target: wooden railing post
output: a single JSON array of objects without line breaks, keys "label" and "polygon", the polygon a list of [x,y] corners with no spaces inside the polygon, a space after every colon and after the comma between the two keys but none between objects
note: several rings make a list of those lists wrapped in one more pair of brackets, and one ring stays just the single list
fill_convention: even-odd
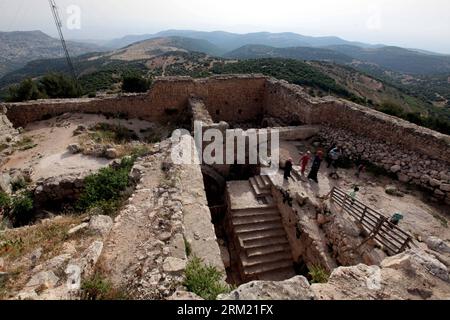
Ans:
[{"label": "wooden railing post", "polygon": [[404,243],[397,253],[398,254],[402,253],[409,245],[409,244],[412,240],[411,237],[408,237],[405,241]]},{"label": "wooden railing post", "polygon": [[368,209],[365,205],[364,210],[361,217],[360,222],[361,223],[363,222],[367,213]]}]

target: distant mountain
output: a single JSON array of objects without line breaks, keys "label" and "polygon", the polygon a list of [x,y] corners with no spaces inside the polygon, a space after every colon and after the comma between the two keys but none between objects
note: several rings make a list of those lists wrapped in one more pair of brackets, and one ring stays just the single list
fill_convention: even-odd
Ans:
[{"label": "distant mountain", "polygon": [[[166,75],[179,75],[206,76],[210,75],[209,70],[215,61],[223,61],[224,59],[216,58],[217,47],[204,40],[176,37],[167,37],[165,38],[156,38],[135,43],[123,48],[106,52],[89,53],[73,58],[74,65],[80,76],[80,80],[87,92],[105,90],[110,90],[113,85],[121,81],[121,77],[124,73],[137,72],[148,77]],[[40,77],[51,72],[57,72],[68,73],[68,68],[65,59],[59,57],[58,59],[34,60],[19,69],[9,73],[0,78],[0,91],[6,92],[7,87],[29,77]]]},{"label": "distant mountain", "polygon": [[450,56],[446,55],[428,54],[421,52],[395,47],[369,48],[363,48],[355,46],[343,45],[339,45],[335,46],[327,46],[328,49],[344,54],[364,63],[374,64],[380,67],[391,71],[409,74],[434,74],[450,72]]},{"label": "distant mountain", "polygon": [[155,34],[139,35],[131,35],[118,39],[113,40],[105,45],[115,48],[123,47],[135,42],[158,37],[177,36],[205,40],[222,49],[222,54],[237,49],[243,46],[253,44],[260,45],[264,45],[281,48],[284,47],[317,47],[333,45],[352,45],[364,47],[375,47],[368,44],[347,41],[337,37],[317,37],[305,36],[294,33],[275,33],[263,32],[243,34],[239,34],[220,31],[207,32],[188,30],[167,30]]},{"label": "distant mountain", "polygon": [[220,49],[207,41],[203,40],[188,38],[173,36],[175,37],[162,37],[154,38],[137,42],[123,48],[111,52],[109,56],[113,59],[124,60],[132,60],[145,59],[168,52],[181,51],[199,52],[214,56],[219,54]]},{"label": "distant mountain", "polygon": [[247,45],[223,55],[228,58],[243,59],[272,58],[274,57],[302,60],[331,61],[342,64],[351,64],[358,69],[365,70],[369,68],[380,68],[387,71],[414,75],[440,74],[450,72],[450,56],[446,55],[432,54],[396,47],[364,48],[348,45],[339,45],[322,47],[318,48],[312,47],[297,47],[281,48],[259,45]]},{"label": "distant mountain", "polygon": [[341,53],[329,49],[306,47],[300,47],[278,48],[260,45],[247,45],[223,55],[227,58],[242,59],[278,58],[283,58],[301,60],[310,60],[331,61],[344,64],[353,62],[353,58]]},{"label": "distant mountain", "polygon": [[[64,53],[61,46],[60,40],[51,37],[40,31],[18,31],[16,32],[0,32],[0,77],[9,72],[23,66],[28,62],[38,59],[62,57]],[[96,45],[69,41],[68,40],[67,45],[72,56],[77,56],[85,53],[104,50]]]}]

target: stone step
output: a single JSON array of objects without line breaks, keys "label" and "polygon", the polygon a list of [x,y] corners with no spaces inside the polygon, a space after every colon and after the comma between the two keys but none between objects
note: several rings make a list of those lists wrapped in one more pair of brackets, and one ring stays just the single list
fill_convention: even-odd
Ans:
[{"label": "stone step", "polygon": [[263,231],[280,229],[284,231],[283,226],[280,220],[273,222],[269,222],[259,223],[248,225],[249,224],[236,226],[234,228],[236,234],[255,232]]},{"label": "stone step", "polygon": [[292,272],[294,272],[292,259],[281,259],[283,260],[279,260],[266,263],[257,265],[248,266],[244,266],[244,273],[248,276],[255,276],[266,273],[273,272],[277,270],[285,269],[288,268],[292,268]]},{"label": "stone step", "polygon": [[264,175],[261,176],[261,177],[264,182],[265,185],[270,188],[271,184],[272,186],[272,182],[271,180],[268,176]]},{"label": "stone step", "polygon": [[244,233],[239,234],[238,237],[243,243],[248,241],[255,240],[265,240],[270,239],[276,237],[286,236],[285,231],[284,229],[280,228],[281,229],[276,229],[261,231],[252,232]]},{"label": "stone step", "polygon": [[289,245],[288,241],[285,235],[281,236],[271,237],[269,237],[264,238],[247,240],[243,241],[243,244],[244,248],[248,249],[264,247],[268,245],[268,244],[273,245]]},{"label": "stone step", "polygon": [[278,214],[278,211],[272,206],[268,206],[266,207],[254,208],[250,208],[235,210],[233,210],[231,214],[233,218],[236,217],[258,216],[265,215],[269,215]]},{"label": "stone step", "polygon": [[290,279],[296,276],[296,274],[294,270],[292,264],[291,266],[270,270],[270,271],[257,274],[257,278],[261,281],[281,281],[285,280]]},{"label": "stone step", "polygon": [[271,214],[266,214],[249,216],[237,217],[232,217],[232,224],[235,226],[260,223],[269,222],[280,221],[280,217],[278,213],[275,213]]},{"label": "stone step", "polygon": [[268,191],[269,187],[269,185],[266,185],[266,184],[261,176],[256,176],[254,177],[257,184],[260,190],[267,191]]},{"label": "stone step", "polygon": [[292,264],[292,256],[290,252],[276,252],[271,254],[254,256],[250,257],[241,255],[242,260],[242,264],[244,268],[259,265],[269,264],[280,261],[290,260]]},{"label": "stone step", "polygon": [[289,253],[290,255],[290,250],[288,246],[284,245],[277,245],[269,244],[263,247],[255,248],[246,248],[244,243],[245,252],[246,250],[247,257],[252,258],[252,257],[263,256],[278,253]]},{"label": "stone step", "polygon": [[264,193],[264,191],[260,189],[254,177],[253,177],[249,179],[249,182],[256,197],[262,196]]}]

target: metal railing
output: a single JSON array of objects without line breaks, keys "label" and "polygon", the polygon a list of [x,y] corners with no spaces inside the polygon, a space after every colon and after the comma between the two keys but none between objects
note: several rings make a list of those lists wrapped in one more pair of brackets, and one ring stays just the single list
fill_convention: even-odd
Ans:
[{"label": "metal railing", "polygon": [[375,210],[369,207],[360,201],[351,197],[351,196],[335,186],[331,193],[331,199],[358,222],[369,235],[367,241],[373,239],[386,248],[389,253],[393,255],[398,254],[409,248],[412,241],[412,236],[407,233],[397,226],[391,223],[387,217]]}]

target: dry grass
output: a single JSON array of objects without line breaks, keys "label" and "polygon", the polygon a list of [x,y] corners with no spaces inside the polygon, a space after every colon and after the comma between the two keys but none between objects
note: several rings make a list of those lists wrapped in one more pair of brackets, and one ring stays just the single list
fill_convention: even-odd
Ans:
[{"label": "dry grass", "polygon": [[138,154],[138,156],[148,153],[150,149],[148,144],[144,142],[139,142],[139,139],[135,132],[123,127],[113,125],[98,123],[96,126],[92,127],[90,131],[85,134],[79,136],[79,142],[82,149],[86,150],[95,145],[100,145],[104,147],[111,146],[115,148],[117,152],[118,158]]},{"label": "dry grass", "polygon": [[32,138],[28,136],[24,136],[21,140],[16,143],[15,142],[14,148],[20,151],[25,151],[36,147],[38,145],[34,143],[33,138]]},{"label": "dry grass", "polygon": [[69,237],[67,233],[73,227],[80,224],[85,216],[76,216],[66,215],[52,220],[48,220],[36,225],[17,229],[7,230],[0,233],[0,255],[5,261],[6,271],[9,275],[8,280],[0,284],[0,300],[13,297],[11,295],[19,291],[25,285],[29,278],[32,265],[30,257],[31,253],[39,248],[42,248],[42,256],[40,260],[45,261],[61,254],[65,241],[74,239],[77,243],[77,249],[84,250],[86,246],[85,244],[90,242],[90,235],[81,232]]},{"label": "dry grass", "polygon": [[68,238],[67,233],[73,226],[81,223],[82,217],[78,216],[63,216],[59,218],[49,221],[44,221],[43,223],[27,227],[17,229],[7,230],[0,233],[0,255],[8,260],[12,260],[32,252],[38,248],[42,248],[44,255],[50,252],[55,253],[61,248],[64,241]]}]

